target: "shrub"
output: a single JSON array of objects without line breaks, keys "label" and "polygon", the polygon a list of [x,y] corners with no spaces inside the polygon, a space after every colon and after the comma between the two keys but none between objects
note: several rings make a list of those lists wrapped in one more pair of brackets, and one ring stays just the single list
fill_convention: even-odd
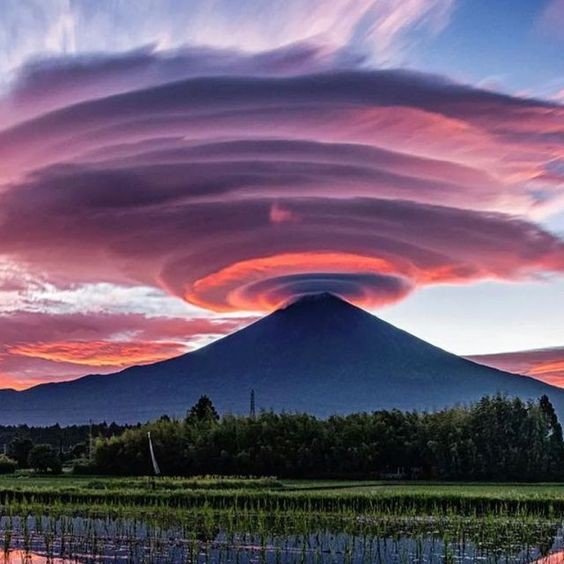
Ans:
[{"label": "shrub", "polygon": [[86,487],[90,489],[99,490],[105,490],[109,489],[109,485],[108,483],[101,480],[94,480],[87,483]]},{"label": "shrub", "polygon": [[14,473],[17,467],[17,462],[14,460],[3,454],[0,457],[0,474],[9,474]]},{"label": "shrub", "polygon": [[72,466],[72,470],[73,474],[78,475],[94,475],[98,473],[95,465],[87,459],[82,458],[74,461]]}]

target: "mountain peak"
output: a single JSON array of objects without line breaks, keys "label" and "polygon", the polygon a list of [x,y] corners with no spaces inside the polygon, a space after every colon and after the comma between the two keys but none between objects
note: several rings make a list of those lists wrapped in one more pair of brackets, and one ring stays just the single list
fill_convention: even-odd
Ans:
[{"label": "mountain peak", "polygon": [[331,292],[320,292],[314,293],[303,294],[292,299],[285,303],[280,309],[286,309],[290,307],[312,304],[328,304],[351,305],[349,302],[337,295]]}]

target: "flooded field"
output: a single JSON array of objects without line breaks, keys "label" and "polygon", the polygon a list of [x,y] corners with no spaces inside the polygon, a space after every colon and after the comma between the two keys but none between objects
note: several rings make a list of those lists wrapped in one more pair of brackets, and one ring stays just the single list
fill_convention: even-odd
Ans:
[{"label": "flooded field", "polygon": [[145,479],[102,477],[98,478],[19,476],[0,479],[0,563],[58,564],[75,562],[190,563],[347,564],[360,563],[521,563],[564,564],[564,486],[557,484],[404,484],[392,485],[379,482],[295,481],[280,482],[269,479],[229,479],[213,477],[182,479],[164,478],[153,484]]},{"label": "flooded field", "polygon": [[333,563],[463,563],[467,562],[518,563],[538,562],[545,564],[564,562],[563,527],[552,523],[468,519],[450,523],[445,519],[374,519],[369,524],[361,519],[353,522],[320,522],[308,532],[298,532],[299,525],[286,519],[285,524],[269,522],[266,515],[255,521],[256,531],[237,530],[234,520],[230,529],[228,523],[233,516],[224,516],[216,520],[192,515],[181,525],[162,527],[139,519],[31,516],[25,517],[5,516],[0,519],[0,563],[18,563],[123,562],[180,563],[187,562],[210,563]]}]

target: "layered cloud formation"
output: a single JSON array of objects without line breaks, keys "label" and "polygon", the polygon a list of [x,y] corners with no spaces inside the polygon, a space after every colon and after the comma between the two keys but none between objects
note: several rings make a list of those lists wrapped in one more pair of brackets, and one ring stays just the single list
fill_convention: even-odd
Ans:
[{"label": "layered cloud formation", "polygon": [[[371,70],[344,52],[302,43],[253,54],[228,49],[188,48],[160,53],[145,49],[114,55],[52,59],[28,65],[0,106],[0,257],[26,274],[14,277],[5,273],[2,292],[20,295],[39,279],[60,291],[98,284],[128,288],[147,288],[187,302],[197,320],[182,322],[175,314],[151,320],[133,313],[92,315],[93,331],[84,333],[80,314],[45,316],[68,328],[59,334],[42,321],[46,334],[4,338],[2,373],[12,374],[5,366],[31,359],[70,363],[75,373],[87,366],[117,367],[183,353],[191,336],[222,333],[242,324],[242,319],[217,321],[214,314],[252,314],[269,311],[288,300],[305,293],[329,290],[365,307],[376,308],[402,300],[420,288],[444,284],[468,284],[486,280],[514,281],[560,277],[564,271],[564,240],[538,221],[564,208],[564,109],[559,103],[500,94],[426,74],[400,70]],[[30,312],[7,311],[3,330],[23,335]]]},{"label": "layered cloud formation", "polygon": [[483,364],[518,374],[525,374],[547,382],[554,385],[564,387],[564,347],[555,347],[552,348],[486,355],[477,355],[469,358],[481,364]]}]

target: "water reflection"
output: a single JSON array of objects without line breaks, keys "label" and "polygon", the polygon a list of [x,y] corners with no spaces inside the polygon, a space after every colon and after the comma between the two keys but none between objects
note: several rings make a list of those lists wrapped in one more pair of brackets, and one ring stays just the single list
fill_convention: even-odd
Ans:
[{"label": "water reflection", "polygon": [[564,550],[561,550],[540,558],[536,560],[536,564],[564,564]]},{"label": "water reflection", "polygon": [[564,564],[564,545],[561,527],[548,523],[501,522],[494,520],[470,520],[449,524],[450,520],[435,521],[431,519],[394,520],[388,518],[382,522],[375,518],[367,525],[364,520],[360,530],[357,523],[347,531],[336,529],[333,524],[318,525],[305,532],[294,530],[287,524],[280,530],[270,529],[263,523],[252,532],[226,527],[224,523],[188,520],[173,527],[129,519],[29,516],[25,518],[0,517],[0,564],[59,564],[75,562],[114,562],[189,563],[286,564],[338,564],[375,563],[396,564],[414,562],[429,564],[458,563],[513,563]]},{"label": "water reflection", "polygon": [[0,564],[65,564],[69,563],[69,560],[58,558],[50,558],[44,555],[36,554],[38,553],[27,552],[23,550],[11,550],[10,552],[1,554],[0,557]]}]

